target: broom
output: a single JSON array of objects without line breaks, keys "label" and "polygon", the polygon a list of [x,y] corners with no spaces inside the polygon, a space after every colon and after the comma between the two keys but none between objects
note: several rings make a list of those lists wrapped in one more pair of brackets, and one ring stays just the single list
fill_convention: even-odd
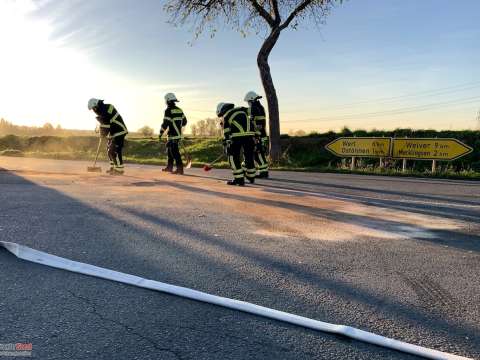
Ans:
[{"label": "broom", "polygon": [[183,150],[186,162],[187,163],[185,167],[186,169],[190,169],[192,165],[192,160],[191,156],[189,152],[183,144],[181,146]]},{"label": "broom", "polygon": [[102,141],[102,137],[100,135],[96,154],[93,166],[91,166],[87,167],[87,172],[100,172],[102,171],[101,167],[97,167],[96,164],[96,163],[98,159],[100,149]]},{"label": "broom", "polygon": [[226,155],[222,153],[219,157],[216,158],[213,162],[204,164],[203,169],[203,170],[207,172],[211,170],[212,170],[214,164],[220,160]]}]

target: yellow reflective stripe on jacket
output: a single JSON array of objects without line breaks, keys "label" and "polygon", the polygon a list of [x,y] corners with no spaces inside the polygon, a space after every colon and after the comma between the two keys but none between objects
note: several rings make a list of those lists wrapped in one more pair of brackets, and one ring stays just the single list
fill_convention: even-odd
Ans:
[{"label": "yellow reflective stripe on jacket", "polygon": [[177,126],[176,121],[175,123],[175,119],[172,119],[172,124],[175,130],[177,135],[181,135],[181,133]]},{"label": "yellow reflective stripe on jacket", "polygon": [[250,136],[254,136],[255,135],[254,132],[245,132],[241,133],[235,133],[231,134],[232,139],[233,138],[238,137]]},{"label": "yellow reflective stripe on jacket", "polygon": [[171,109],[171,113],[174,114],[183,114],[183,110],[182,110],[178,108],[179,109]]},{"label": "yellow reflective stripe on jacket", "polygon": [[121,127],[125,130],[127,130],[126,126],[120,122],[116,120],[112,120],[112,123],[114,123],[120,126]]},{"label": "yellow reflective stripe on jacket", "polygon": [[118,112],[111,118],[110,123],[115,122],[117,121],[115,120],[119,117],[119,113]]},{"label": "yellow reflective stripe on jacket", "polygon": [[100,128],[110,128],[110,124],[102,124],[101,123]]},{"label": "yellow reflective stripe on jacket", "polygon": [[235,121],[236,120],[232,120],[230,121],[231,125],[233,125],[242,133],[246,131],[241,127],[242,126]]},{"label": "yellow reflective stripe on jacket", "polygon": [[183,138],[181,134],[181,132],[178,128],[176,122],[175,124],[175,120],[182,120],[182,118],[173,118],[171,121],[173,126],[175,130],[177,135],[175,136],[168,136],[168,139],[172,139],[171,140]]},{"label": "yellow reflective stripe on jacket", "polygon": [[236,111],[229,119],[229,121],[232,126],[232,124],[241,132],[250,132],[250,122],[248,118],[247,119],[247,124],[246,122],[247,128],[248,129],[243,129],[243,128],[239,123],[235,121],[235,117],[239,114],[244,114],[244,112],[242,111]]},{"label": "yellow reflective stripe on jacket", "polygon": [[226,118],[231,112],[235,110],[235,108],[233,108],[229,110],[223,115],[223,118]]},{"label": "yellow reflective stripe on jacket", "polygon": [[114,134],[110,136],[113,138],[113,137],[117,137],[119,136],[128,134],[128,131],[124,130],[126,131],[122,131]]},{"label": "yellow reflective stripe on jacket", "polygon": [[108,109],[108,113],[111,114],[113,114],[114,109],[115,110],[113,106],[114,105],[110,105]]},{"label": "yellow reflective stripe on jacket", "polygon": [[266,116],[255,116],[254,119],[254,121],[261,120],[266,120]]},{"label": "yellow reflective stripe on jacket", "polygon": [[114,134],[112,134],[112,137],[115,137],[127,134],[128,132],[128,131],[125,125],[120,122],[116,120],[115,120],[118,114],[117,112],[117,114],[111,121],[111,123],[114,123],[118,125],[125,130],[118,132]]}]

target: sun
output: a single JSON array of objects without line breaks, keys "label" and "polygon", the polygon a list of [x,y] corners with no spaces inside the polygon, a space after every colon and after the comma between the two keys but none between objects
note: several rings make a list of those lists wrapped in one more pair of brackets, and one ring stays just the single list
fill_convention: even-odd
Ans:
[{"label": "sun", "polygon": [[32,15],[36,8],[32,1],[8,1],[0,1],[0,42],[2,46],[2,55],[0,59],[0,77],[1,81],[0,94],[1,101],[0,106],[1,115],[27,125],[39,125],[46,121],[56,123],[63,122],[62,126],[66,125],[73,125],[74,119],[69,124],[68,115],[63,110],[72,105],[75,98],[88,98],[88,89],[90,85],[85,78],[85,74],[91,73],[92,69],[86,56],[79,52],[66,46],[61,41],[52,39],[53,28],[48,21],[35,19]]}]

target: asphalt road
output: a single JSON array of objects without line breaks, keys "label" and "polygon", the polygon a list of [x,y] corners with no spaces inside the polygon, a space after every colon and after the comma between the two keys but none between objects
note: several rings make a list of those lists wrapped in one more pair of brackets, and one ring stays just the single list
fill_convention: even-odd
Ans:
[{"label": "asphalt road", "polygon": [[[88,163],[0,157],[0,240],[19,243],[60,256],[128,273],[245,301],[333,323],[344,324],[416,344],[473,358],[480,358],[480,182],[326,174],[274,172],[271,179],[243,188],[225,186],[223,180],[230,175],[225,169],[206,173],[193,168],[184,177],[162,174],[157,167],[130,165],[126,176],[120,177],[85,173]],[[0,343],[33,343],[33,358],[43,359],[417,359],[412,356],[337,336],[309,330],[214,306],[21,261],[0,249]]]}]

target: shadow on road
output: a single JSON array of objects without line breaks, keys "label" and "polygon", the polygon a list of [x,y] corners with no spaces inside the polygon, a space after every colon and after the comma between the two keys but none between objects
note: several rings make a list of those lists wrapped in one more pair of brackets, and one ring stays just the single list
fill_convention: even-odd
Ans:
[{"label": "shadow on road", "polygon": [[[381,207],[412,212],[414,213],[432,216],[438,216],[450,219],[467,221],[473,223],[480,224],[480,210],[467,209],[462,209],[454,205],[473,206],[480,206],[480,201],[464,200],[459,199],[405,192],[379,189],[373,189],[334,184],[327,184],[324,182],[310,182],[298,180],[280,179],[272,179],[272,181],[265,182],[261,182],[256,185],[269,192],[282,194],[289,191],[297,191],[297,196],[309,196],[310,191],[314,195],[327,198],[332,197],[368,206]],[[297,184],[304,184],[316,186],[316,189],[307,189],[303,190],[295,187],[289,187],[288,183]],[[404,199],[386,199],[374,196],[369,197],[365,192],[378,196],[384,194],[404,197]],[[226,180],[222,178],[190,174],[188,176],[213,180]],[[444,202],[443,204],[433,203],[415,203],[420,199],[435,202]],[[338,189],[349,190],[360,192],[357,194],[348,193],[334,190]],[[274,184],[281,181],[288,184],[286,186],[278,185]],[[155,183],[145,182],[145,186],[155,186]],[[302,191],[307,191],[303,195]]]},{"label": "shadow on road", "polygon": [[[421,241],[426,241],[436,245],[445,245],[464,250],[480,252],[480,236],[467,234],[459,231],[445,229],[439,230],[418,226],[414,227],[409,223],[363,215],[348,214],[346,213],[278,200],[265,199],[232,193],[226,193],[202,188],[177,182],[178,183],[169,182],[161,180],[157,180],[153,182],[148,182],[149,186],[169,186],[194,193],[200,193],[216,197],[231,199],[251,203],[258,203],[264,205],[288,209],[309,215],[335,221],[358,225],[375,230],[383,231],[406,236]],[[412,210],[402,205],[397,207],[389,206],[389,208],[420,213],[432,216],[442,216],[437,213],[423,212],[416,208]],[[431,238],[422,235],[426,233],[437,234]],[[134,186],[145,186],[144,182],[131,184]],[[415,228],[421,231],[415,232]]]},{"label": "shadow on road", "polygon": [[[176,221],[127,206],[111,206],[111,212],[101,211],[55,190],[41,186],[8,172],[1,172],[0,186],[10,185],[9,192],[0,192],[1,210],[0,225],[3,229],[2,239],[16,242],[61,256],[137,275],[208,291],[216,291],[220,295],[233,297],[238,290],[243,295],[242,299],[274,307],[276,303],[289,304],[288,310],[304,315],[318,318],[320,312],[324,320],[337,321],[321,304],[315,304],[279,289],[275,285],[261,280],[255,274],[243,273],[223,262],[219,262],[206,253],[201,253],[188,246],[188,242],[204,244],[247,259],[257,266],[287,279],[293,279],[318,292],[328,291],[344,300],[343,307],[352,302],[380,309],[383,315],[395,319],[404,319],[412,326],[423,331],[440,334],[451,344],[459,344],[461,351],[479,352],[476,344],[480,344],[480,336],[477,329],[424,312],[414,306],[394,301],[341,281],[320,276],[288,261],[265,255],[246,245],[221,237],[212,237]],[[187,333],[190,326],[193,330],[196,344],[204,343],[212,353],[219,351],[217,342],[222,340],[229,331],[235,333],[243,347],[268,348],[269,355],[279,358],[286,357],[283,341],[275,337],[276,332],[247,328],[238,330],[232,322],[204,330],[202,323],[215,322],[217,311],[224,315],[232,312],[203,304],[187,301],[185,311],[189,313],[183,323],[177,323],[176,314],[162,313],[162,302],[177,301],[159,294],[152,295],[158,302],[159,309],[141,314],[134,312],[131,326],[137,332],[143,332],[142,323],[151,323],[151,317],[161,317],[172,326],[182,326]],[[341,221],[362,223],[364,217],[347,215],[274,200],[267,200],[232,194],[226,194],[177,183],[156,181],[156,185],[168,185],[187,191],[249,202],[254,201],[267,205],[285,207],[299,212]],[[307,334],[305,342],[312,341],[312,333],[317,339],[326,338],[362,352],[373,352],[383,357],[404,359],[412,357],[352,341],[342,340],[336,336],[303,330],[287,325],[265,320],[288,329],[294,328],[300,334],[296,341],[304,341],[300,335]],[[28,271],[51,274],[41,265],[22,263],[21,268],[26,272],[24,282],[16,286],[24,286],[26,294],[42,294],[45,284],[29,281]],[[161,344],[166,342],[180,350],[190,340],[166,336],[154,340]],[[68,280],[79,275],[65,273],[61,277],[65,282],[66,289],[78,293],[86,290]],[[398,226],[397,222],[372,219],[362,226]],[[8,265],[12,261],[0,264],[2,281],[11,281]],[[11,303],[15,311],[30,311],[25,300]],[[0,334],[8,331],[9,323],[0,321]],[[171,240],[162,231],[176,232],[178,239]],[[258,318],[244,314],[241,318],[258,322]],[[125,341],[125,346],[137,346],[137,341]],[[119,208],[128,220],[116,215]],[[44,331],[45,324],[38,324],[38,331]],[[122,306],[122,298],[118,298],[117,306]],[[349,325],[363,325],[354,320]],[[100,287],[96,296],[103,296]],[[2,250],[0,258],[7,256]],[[313,356],[297,353],[296,356]],[[44,281],[49,282],[48,276],[44,276]],[[142,224],[137,218],[144,219]]]}]

